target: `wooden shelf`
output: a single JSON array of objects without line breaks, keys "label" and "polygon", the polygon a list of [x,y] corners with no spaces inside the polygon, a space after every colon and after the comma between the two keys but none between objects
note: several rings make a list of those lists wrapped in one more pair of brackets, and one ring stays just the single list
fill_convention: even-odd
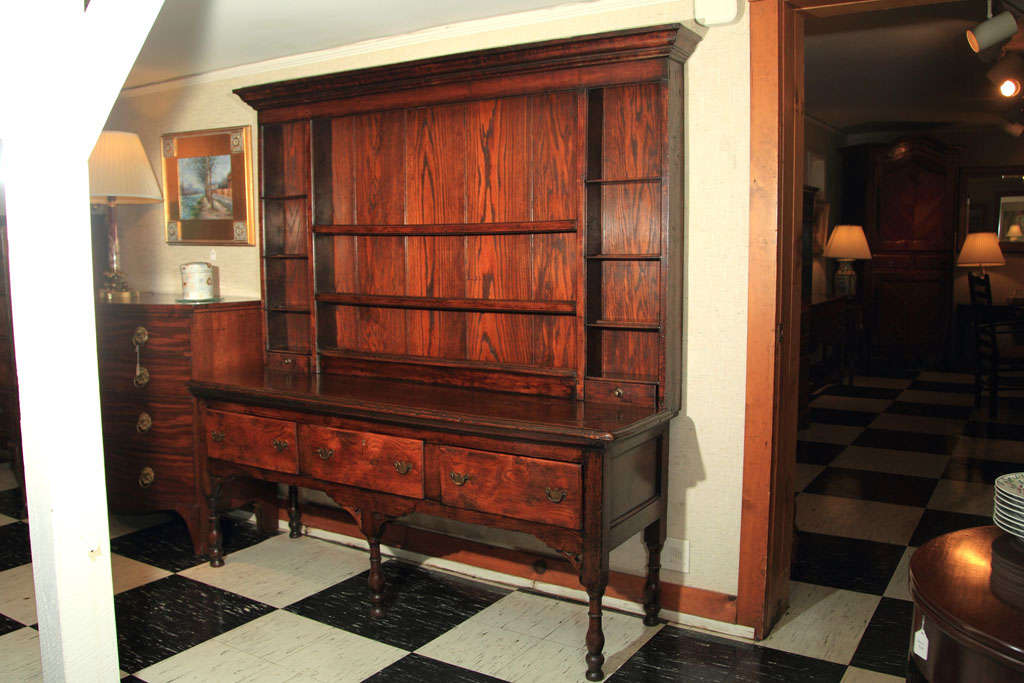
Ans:
[{"label": "wooden shelf", "polygon": [[626,376],[611,374],[606,375],[586,375],[584,379],[588,381],[612,381],[627,384],[633,384],[649,386],[657,386],[659,382],[655,379],[644,379],[633,376]]},{"label": "wooden shelf", "polygon": [[610,178],[588,179],[584,182],[589,185],[600,185],[623,184],[651,184],[661,182],[661,176],[651,176],[653,177],[631,178]]},{"label": "wooden shelf", "polygon": [[310,308],[303,306],[273,305],[268,305],[264,308],[268,312],[283,313],[310,314]]},{"label": "wooden shelf", "polygon": [[467,235],[510,234],[567,233],[576,232],[578,223],[574,220],[559,220],[557,221],[529,221],[490,223],[461,223],[415,224],[404,225],[396,224],[363,224],[313,225],[314,234],[331,235],[397,236]]},{"label": "wooden shelf", "polygon": [[281,260],[308,260],[308,256],[304,254],[275,254],[271,255],[266,255],[262,258],[268,259]]},{"label": "wooden shelf", "polygon": [[318,352],[323,356],[347,359],[394,363],[410,363],[440,367],[455,368],[468,368],[481,370],[520,373],[534,375],[569,378],[575,377],[576,373],[573,368],[550,368],[527,365],[521,365],[481,361],[441,359],[428,357],[399,354],[368,353],[321,347]]},{"label": "wooden shelf", "polygon": [[599,320],[586,323],[587,328],[608,329],[639,330],[644,331],[657,331],[661,329],[661,325],[657,322],[639,321],[619,321]]},{"label": "wooden shelf", "polygon": [[586,256],[586,260],[603,261],[658,261],[662,260],[661,254],[595,254]]},{"label": "wooden shelf", "polygon": [[556,315],[576,315],[576,301],[549,301],[503,300],[459,298],[447,298],[320,293],[316,297],[316,301],[320,303],[391,308],[425,309],[430,310],[452,310],[490,312],[547,314]]},{"label": "wooden shelf", "polygon": [[302,193],[304,194],[284,194],[280,195],[272,194],[260,196],[260,200],[264,201],[269,200],[274,201],[304,199],[308,198],[308,194]]},{"label": "wooden shelf", "polygon": [[276,353],[280,353],[304,355],[309,355],[310,351],[310,346],[300,347],[288,347],[284,346],[268,345],[268,351]]}]

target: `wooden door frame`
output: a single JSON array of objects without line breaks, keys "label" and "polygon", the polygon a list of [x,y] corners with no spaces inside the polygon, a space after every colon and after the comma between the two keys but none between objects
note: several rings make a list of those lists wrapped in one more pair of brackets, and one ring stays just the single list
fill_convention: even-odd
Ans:
[{"label": "wooden door frame", "polygon": [[944,2],[950,0],[749,0],[750,68],[750,210],[745,430],[740,550],[737,598],[737,623],[753,627],[757,639],[763,638],[787,607],[794,512],[793,482],[795,466],[801,299],[800,282],[800,236],[804,146],[803,133],[803,23],[805,16],[826,16]]}]

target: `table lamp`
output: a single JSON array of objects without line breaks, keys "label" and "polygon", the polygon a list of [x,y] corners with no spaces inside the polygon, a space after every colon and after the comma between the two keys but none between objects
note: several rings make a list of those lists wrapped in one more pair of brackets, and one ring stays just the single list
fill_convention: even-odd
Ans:
[{"label": "table lamp", "polygon": [[162,195],[138,134],[118,131],[103,131],[89,158],[90,194],[92,203],[106,203],[109,215],[108,244],[109,270],[104,273],[104,283],[99,293],[100,298],[113,301],[130,301],[132,296],[120,267],[119,245],[116,218],[116,204],[139,204],[160,202]]},{"label": "table lamp", "polygon": [[836,225],[831,234],[824,250],[824,256],[838,260],[838,267],[834,276],[834,282],[835,296],[853,296],[856,292],[856,274],[852,266],[853,261],[859,259],[871,259],[871,254],[861,225]]},{"label": "table lamp", "polygon": [[957,267],[973,267],[980,268],[981,275],[985,275],[985,268],[989,266],[1000,266],[1005,265],[1005,260],[999,246],[998,235],[994,232],[974,232],[967,235],[957,260]]}]

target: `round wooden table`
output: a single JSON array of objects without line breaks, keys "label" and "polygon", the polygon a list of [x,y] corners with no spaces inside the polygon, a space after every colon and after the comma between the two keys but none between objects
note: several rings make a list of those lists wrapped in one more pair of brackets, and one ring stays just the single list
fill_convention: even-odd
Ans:
[{"label": "round wooden table", "polygon": [[917,550],[910,563],[910,587],[915,609],[909,654],[908,679],[939,682],[954,681],[1024,681],[1024,543],[993,526],[961,530],[935,538]]}]

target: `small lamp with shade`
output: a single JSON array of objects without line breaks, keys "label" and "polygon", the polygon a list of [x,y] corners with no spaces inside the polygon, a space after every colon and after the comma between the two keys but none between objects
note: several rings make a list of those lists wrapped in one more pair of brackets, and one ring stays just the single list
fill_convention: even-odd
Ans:
[{"label": "small lamp with shade", "polygon": [[985,275],[985,268],[988,267],[1005,265],[1005,260],[1001,251],[997,234],[993,232],[974,232],[967,235],[957,260],[957,267],[980,268],[980,275]]},{"label": "small lamp with shade", "polygon": [[871,253],[862,226],[856,225],[837,225],[833,230],[824,249],[824,256],[838,260],[838,267],[834,276],[835,296],[852,296],[856,294],[856,274],[852,266],[854,260],[866,260],[871,259]]}]

